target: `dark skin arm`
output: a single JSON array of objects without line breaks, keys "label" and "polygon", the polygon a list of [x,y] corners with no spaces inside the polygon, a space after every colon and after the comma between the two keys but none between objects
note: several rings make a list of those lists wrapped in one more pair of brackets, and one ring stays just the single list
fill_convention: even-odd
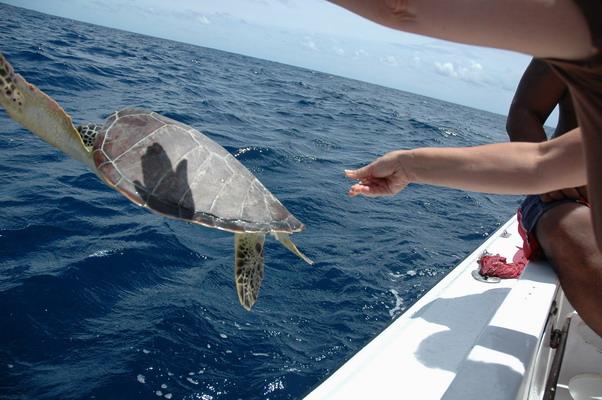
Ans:
[{"label": "dark skin arm", "polygon": [[[554,137],[559,136],[576,127],[577,123],[570,95],[566,86],[544,61],[533,59],[525,71],[519,83],[509,111],[506,129],[511,141],[526,142],[541,142],[547,140],[544,128],[544,123],[557,105],[559,105],[559,120]],[[543,201],[548,201],[564,199],[586,199],[585,187],[580,188],[569,188],[548,193],[541,195]]]},{"label": "dark skin arm", "polygon": [[528,142],[541,142],[547,140],[543,125],[562,97],[566,95],[567,89],[565,85],[553,72],[546,63],[537,59],[533,59],[525,71],[520,81],[511,104],[507,120],[506,129],[511,141]]}]

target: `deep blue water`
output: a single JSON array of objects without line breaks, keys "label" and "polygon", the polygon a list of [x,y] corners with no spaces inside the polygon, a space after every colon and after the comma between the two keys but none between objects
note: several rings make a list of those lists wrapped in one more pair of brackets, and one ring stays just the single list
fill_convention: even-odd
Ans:
[{"label": "deep blue water", "polygon": [[103,121],[112,111],[129,106],[149,108],[199,129],[237,156],[308,228],[293,239],[317,264],[311,268],[271,239],[266,244],[266,275],[258,302],[251,313],[240,307],[233,283],[233,235],[163,218],[133,205],[100,182],[94,174],[18,126],[0,111],[0,399],[215,399],[290,399],[302,397],[412,304],[512,214],[518,203],[518,198],[483,195],[425,186],[412,186],[393,199],[348,198],[343,169],[362,165],[390,149],[423,146],[462,146],[504,140],[504,117],[383,87],[229,53],[118,31],[1,5],[0,49],[22,75],[58,100],[77,122]]}]

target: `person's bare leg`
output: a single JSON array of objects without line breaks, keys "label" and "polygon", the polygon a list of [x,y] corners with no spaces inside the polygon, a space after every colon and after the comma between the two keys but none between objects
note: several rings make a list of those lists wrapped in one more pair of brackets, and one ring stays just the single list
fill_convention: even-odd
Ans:
[{"label": "person's bare leg", "polygon": [[518,0],[506,1],[484,0],[331,0],[329,1],[383,25],[399,30],[462,43],[486,46],[522,52],[538,57],[569,59],[581,59],[595,54],[584,16],[572,0]]},{"label": "person's bare leg", "polygon": [[566,294],[567,298],[583,319],[598,335],[602,336],[602,255],[595,242],[592,224],[591,211],[588,207],[574,203],[567,203],[555,207],[544,214],[540,219],[536,228],[537,237],[544,253],[557,272],[561,286]]}]

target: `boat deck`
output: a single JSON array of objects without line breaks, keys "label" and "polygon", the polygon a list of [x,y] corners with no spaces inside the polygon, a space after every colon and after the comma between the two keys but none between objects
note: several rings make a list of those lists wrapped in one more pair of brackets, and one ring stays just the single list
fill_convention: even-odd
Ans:
[{"label": "boat deck", "polygon": [[[512,218],[423,297],[332,375],[307,396],[306,400],[327,399],[391,399],[410,398],[433,399],[507,399],[528,398],[529,393],[537,395],[542,392],[546,377],[536,369],[536,354],[545,353],[540,339],[547,328],[549,336],[558,314],[548,318],[558,292],[557,278],[547,263],[530,262],[520,279],[509,279],[494,283],[481,282],[472,277],[472,273],[478,266],[478,260],[484,252],[501,255],[510,260],[523,242],[517,232],[516,218]],[[547,370],[552,353],[544,355],[539,370]]]}]

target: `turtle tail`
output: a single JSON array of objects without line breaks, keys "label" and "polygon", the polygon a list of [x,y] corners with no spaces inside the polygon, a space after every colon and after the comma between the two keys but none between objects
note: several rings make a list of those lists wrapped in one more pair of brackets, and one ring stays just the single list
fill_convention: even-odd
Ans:
[{"label": "turtle tail", "polygon": [[289,233],[277,232],[273,232],[273,234],[276,238],[279,241],[288,249],[303,260],[310,265],[314,265],[314,262],[302,253],[292,241]]}]

